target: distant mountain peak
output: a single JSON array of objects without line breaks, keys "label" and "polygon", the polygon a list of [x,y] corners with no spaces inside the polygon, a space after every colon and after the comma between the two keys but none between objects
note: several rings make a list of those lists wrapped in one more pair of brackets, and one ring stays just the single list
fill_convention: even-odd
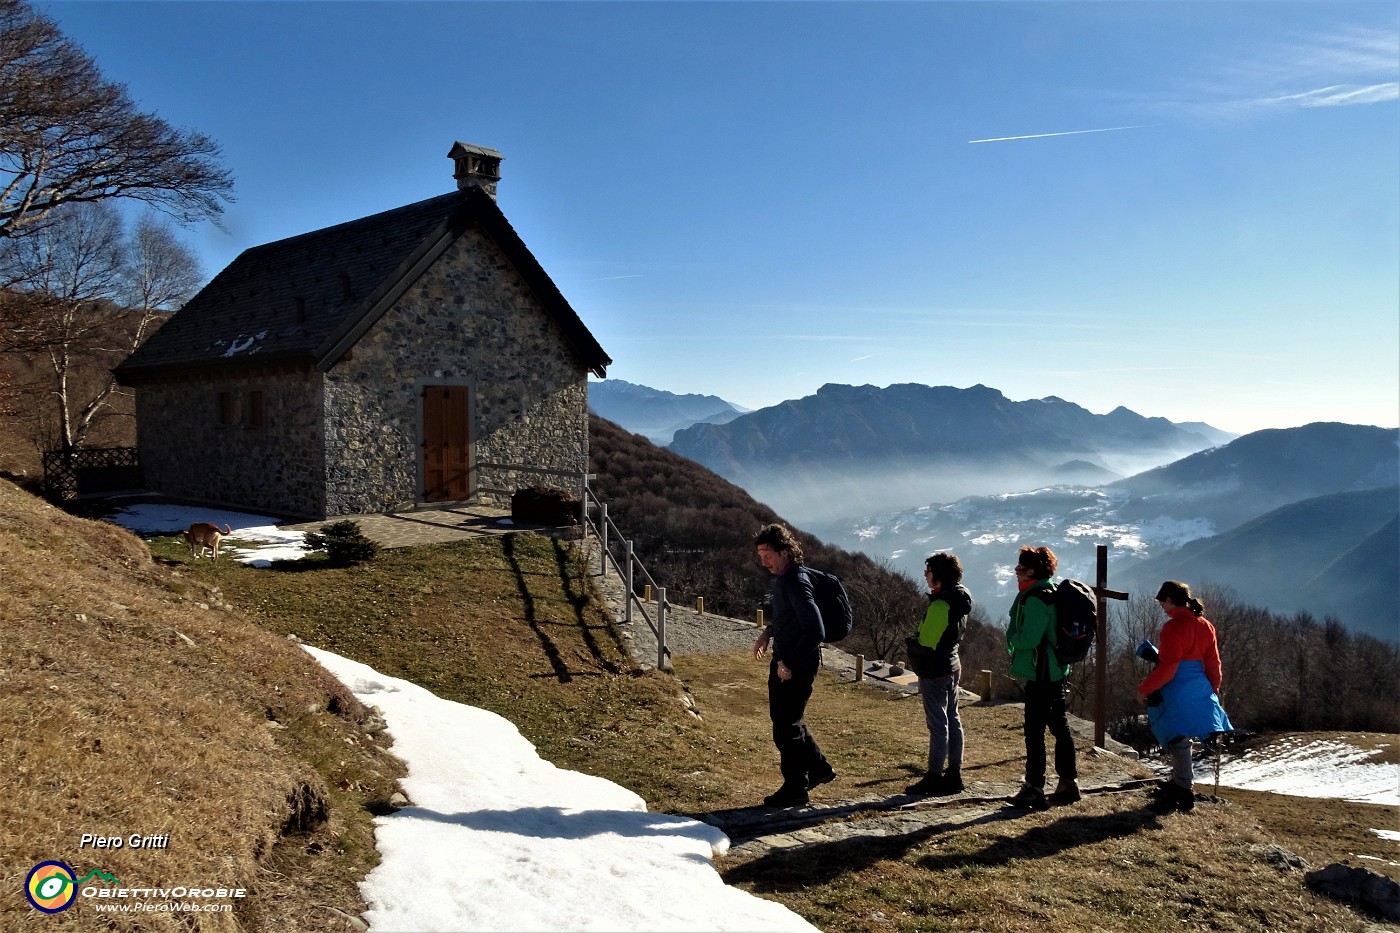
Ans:
[{"label": "distant mountain peak", "polygon": [[589,408],[596,414],[633,433],[642,434],[655,443],[668,444],[678,430],[700,423],[724,423],[749,411],[713,395],[687,394],[681,395],[615,378],[589,381]]},{"label": "distant mountain peak", "polygon": [[[1163,418],[1146,418],[1122,407],[1106,417],[1054,396],[1036,400],[1012,401],[999,390],[980,384],[967,388],[900,383],[883,388],[827,383],[812,395],[731,419],[676,432],[669,448],[706,466],[787,514],[810,520],[883,511],[971,495],[1029,489],[1066,481],[1066,475],[1104,483],[1214,445],[1216,439],[1182,429]],[[1056,469],[1071,461],[1083,461],[1087,468]]]}]

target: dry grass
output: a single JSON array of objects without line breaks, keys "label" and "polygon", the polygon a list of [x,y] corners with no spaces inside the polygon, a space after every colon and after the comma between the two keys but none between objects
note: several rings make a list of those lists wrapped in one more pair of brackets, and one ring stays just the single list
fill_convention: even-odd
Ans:
[{"label": "dry grass", "polygon": [[[995,809],[964,816],[963,810],[900,835],[839,840],[719,860],[726,881],[786,903],[825,931],[1039,930],[1141,930],[1161,927],[1230,930],[1361,930],[1368,923],[1350,910],[1308,892],[1297,872],[1279,869],[1267,858],[1271,846],[1282,846],[1317,866],[1341,860],[1400,876],[1392,846],[1368,830],[1395,824],[1396,809],[1221,789],[1222,803],[1200,805],[1194,814],[1159,817],[1148,808],[1145,792],[1090,795],[1073,807],[1036,812]],[[812,793],[816,802],[829,802],[870,793],[893,795],[925,766],[926,734],[918,699],[904,699],[823,676],[809,708],[809,722],[842,776]],[[733,793],[727,805],[752,804],[754,788],[775,783],[774,755],[765,733],[764,681],[758,665],[737,656],[680,659],[677,666],[711,727],[725,733],[749,761],[725,763],[726,778],[749,784],[747,801]],[[967,738],[964,780],[1014,786],[1024,761],[1020,707],[976,704],[962,709]],[[1096,756],[1080,745],[1081,781],[1089,786],[1121,772],[1148,773],[1114,756]],[[1390,862],[1358,861],[1358,855],[1385,856]],[[1382,744],[1387,737],[1367,736],[1359,744]]]},{"label": "dry grass", "polygon": [[[374,862],[368,812],[392,789],[392,766],[353,724],[358,714],[340,689],[281,636],[288,634],[510,718],[550,761],[626,784],[658,810],[697,814],[754,804],[779,780],[766,717],[765,667],[742,655],[677,658],[677,678],[636,671],[567,544],[530,534],[384,552],[369,564],[341,569],[313,564],[256,571],[230,561],[192,563],[174,538],[152,542],[155,560],[127,533],[64,516],[0,484],[0,570],[7,582],[0,604],[14,634],[1,651],[0,766],[25,778],[0,808],[5,873],[0,879],[0,928],[37,929],[57,922],[29,910],[18,893],[23,874],[36,860],[74,854],[77,831],[171,830],[169,856],[102,860],[107,870],[154,882],[156,866],[248,884],[252,895],[240,914],[197,929],[346,929],[323,904],[356,913],[354,884]],[[1158,819],[1138,793],[1092,795],[1076,806],[1037,813],[944,814],[904,834],[828,842],[718,860],[726,880],[785,903],[825,930],[1362,930],[1365,918],[1306,889],[1299,874],[1268,862],[1266,846],[1284,846],[1316,865],[1394,851],[1368,828],[1395,826],[1396,810],[1223,790],[1224,803]],[[918,702],[822,676],[809,711],[812,725],[842,776],[813,793],[817,802],[895,793],[923,768],[926,739]],[[1019,709],[1008,706],[967,707],[967,780],[1010,785],[1022,767]],[[327,821],[310,834],[283,833],[303,785],[327,801]],[[1128,768],[1121,760],[1080,754],[1087,783]],[[116,929],[167,929],[154,919]],[[702,716],[686,712],[687,690]],[[1394,865],[1361,863],[1400,876]]]},{"label": "dry grass", "polygon": [[[25,874],[38,861],[60,858],[82,873],[98,867],[130,886],[204,885],[246,888],[250,892],[233,913],[186,916],[155,913],[127,916],[110,929],[347,929],[343,920],[324,908],[360,910],[354,879],[377,859],[365,805],[391,793],[401,767],[356,726],[364,708],[300,649],[219,606],[200,588],[154,565],[144,543],[118,528],[68,516],[0,481],[0,613],[6,621],[6,637],[0,645],[0,770],[13,777],[0,803],[0,926],[7,930],[52,928],[56,920],[30,909],[22,894]],[[79,849],[80,835],[170,834],[168,850]],[[273,866],[297,863],[308,848],[334,863],[313,891],[306,886],[319,870],[302,858],[294,880],[277,875]],[[97,923],[70,910],[66,923]],[[272,909],[279,917],[275,924],[261,924]]]}]

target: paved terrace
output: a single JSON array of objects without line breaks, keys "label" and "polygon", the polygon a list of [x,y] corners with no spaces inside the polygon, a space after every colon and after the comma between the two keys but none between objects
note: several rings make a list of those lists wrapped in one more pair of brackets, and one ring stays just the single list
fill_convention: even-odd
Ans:
[{"label": "paved terrace", "polygon": [[351,520],[358,523],[362,533],[384,547],[399,547],[443,543],[478,536],[504,534],[524,530],[532,530],[550,533],[558,530],[547,526],[512,522],[509,508],[473,504],[467,504],[434,509],[422,509],[409,512],[336,516],[328,520],[282,525],[283,529],[297,531],[315,531],[332,522]]}]

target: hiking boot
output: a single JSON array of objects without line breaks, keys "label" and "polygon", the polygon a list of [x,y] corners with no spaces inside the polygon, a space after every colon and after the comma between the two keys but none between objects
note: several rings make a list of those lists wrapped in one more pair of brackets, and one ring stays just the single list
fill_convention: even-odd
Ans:
[{"label": "hiking boot", "polygon": [[779,790],[767,796],[764,800],[764,806],[775,808],[786,808],[806,805],[809,800],[806,789],[798,785],[784,784]]},{"label": "hiking boot", "polygon": [[1062,804],[1074,803],[1081,799],[1081,791],[1075,779],[1060,779],[1055,790],[1048,798],[1051,802]]},{"label": "hiking boot", "polygon": [[1044,808],[1047,804],[1043,788],[1024,782],[1019,792],[1007,801],[1012,806],[1026,808]]},{"label": "hiking boot", "polygon": [[1194,790],[1185,788],[1173,781],[1168,781],[1156,788],[1153,799],[1150,805],[1155,812],[1166,814],[1176,811],[1185,812],[1190,812],[1194,809],[1195,801]]},{"label": "hiking boot", "polygon": [[921,779],[905,788],[905,794],[919,796],[931,796],[939,794],[941,785],[942,776],[927,772]]},{"label": "hiking boot", "polygon": [[1179,811],[1185,813],[1189,813],[1194,809],[1195,803],[1195,797],[1194,788],[1188,788],[1178,787],[1176,797],[1176,806]]},{"label": "hiking boot", "polygon": [[806,789],[809,791],[820,785],[834,781],[837,775],[833,767],[827,762],[823,762],[806,775]]},{"label": "hiking boot", "polygon": [[939,780],[935,796],[945,796],[957,794],[963,792],[964,785],[958,768],[951,768],[945,772]]}]

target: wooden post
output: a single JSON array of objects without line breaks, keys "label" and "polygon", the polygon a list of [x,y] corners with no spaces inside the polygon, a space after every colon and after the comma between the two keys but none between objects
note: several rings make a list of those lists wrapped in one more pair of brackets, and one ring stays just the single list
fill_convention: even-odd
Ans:
[{"label": "wooden post", "polygon": [[599,532],[601,548],[600,563],[600,576],[606,576],[607,568],[608,544],[607,532],[608,524],[608,505],[600,502],[600,521]]},{"label": "wooden post", "polygon": [[757,626],[762,629],[765,625],[764,620],[764,614],[761,608],[757,610]]},{"label": "wooden post", "polygon": [[696,612],[703,615],[705,611],[704,608],[704,598],[705,597],[701,596],[697,598],[697,605]]},{"label": "wooden post", "polygon": [[860,681],[864,679],[865,656],[861,655],[856,655],[856,681]]},{"label": "wooden post", "polygon": [[1108,545],[1097,545],[1096,583],[1094,590],[1097,600],[1097,617],[1095,679],[1095,746],[1104,747],[1106,734],[1107,678],[1107,599],[1126,600],[1130,597],[1127,592],[1108,590]]},{"label": "wooden post", "polygon": [[635,599],[634,578],[634,542],[628,538],[625,542],[626,565],[625,580],[625,590],[626,594],[625,605],[625,622],[629,624],[632,622],[632,604]]},{"label": "wooden post", "polygon": [[666,609],[665,588],[661,587],[659,591],[657,618],[657,629],[658,651],[657,669],[664,671],[671,670],[667,658],[667,653],[665,633],[666,629]]},{"label": "wooden post", "polygon": [[992,694],[992,671],[988,670],[980,670],[981,679],[981,691],[983,702],[989,702],[993,699]]},{"label": "wooden post", "polygon": [[650,584],[646,584],[644,587],[644,602],[652,602],[652,588]]},{"label": "wooden post", "polygon": [[581,475],[580,517],[580,528],[584,530],[585,536],[588,524],[589,496],[590,496],[589,481],[596,478],[596,474],[592,474],[585,471]]}]

